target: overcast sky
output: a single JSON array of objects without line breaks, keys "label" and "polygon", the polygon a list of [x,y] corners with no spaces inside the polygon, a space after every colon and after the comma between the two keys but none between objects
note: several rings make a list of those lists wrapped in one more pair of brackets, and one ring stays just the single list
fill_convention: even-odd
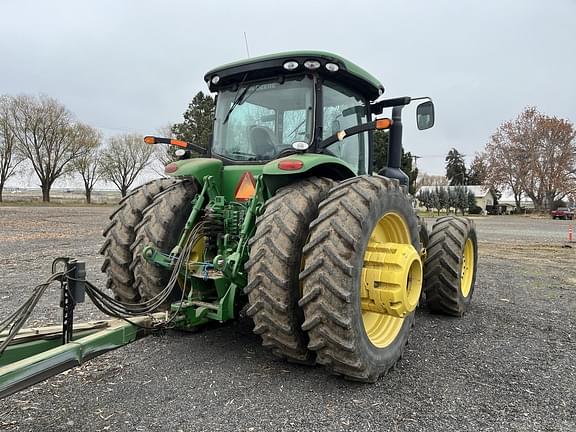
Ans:
[{"label": "overcast sky", "polygon": [[292,1],[288,2],[260,1],[83,1],[1,0],[0,5],[0,94],[44,93],[60,100],[81,120],[101,129],[107,135],[125,132],[149,133],[166,123],[179,121],[193,95],[200,90],[207,91],[202,75],[212,67],[246,57],[243,32],[247,33],[251,56],[293,49],[321,49],[341,54],[368,70],[383,82],[388,96],[431,96],[436,103],[437,125],[429,131],[416,131],[413,108],[405,111],[404,145],[407,150],[423,157],[418,162],[420,170],[434,174],[444,174],[444,155],[453,147],[466,154],[469,161],[481,149],[501,122],[513,118],[527,106],[534,105],[543,112],[576,121],[576,0],[458,1]]}]

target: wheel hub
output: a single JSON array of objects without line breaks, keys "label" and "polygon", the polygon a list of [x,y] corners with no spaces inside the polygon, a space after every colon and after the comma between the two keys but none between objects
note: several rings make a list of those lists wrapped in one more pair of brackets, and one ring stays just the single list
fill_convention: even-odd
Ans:
[{"label": "wheel hub", "polygon": [[388,242],[384,243],[371,240],[368,245],[365,255],[362,273],[361,302],[363,311],[369,311],[387,315],[398,318],[403,318],[416,308],[421,292],[423,276],[422,265],[419,254],[411,244],[405,244]]},{"label": "wheel hub", "polygon": [[405,217],[394,211],[387,213],[379,220],[374,228],[365,251],[360,287],[360,299],[364,329],[371,343],[376,347],[385,348],[395,341],[403,326],[405,319],[417,307],[422,287],[423,275],[421,258],[411,242],[411,236]]}]

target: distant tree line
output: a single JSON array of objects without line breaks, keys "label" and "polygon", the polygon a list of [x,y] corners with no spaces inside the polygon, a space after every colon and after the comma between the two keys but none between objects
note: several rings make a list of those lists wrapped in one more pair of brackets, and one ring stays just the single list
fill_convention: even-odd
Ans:
[{"label": "distant tree line", "polygon": [[[84,186],[87,202],[91,201],[92,191],[98,181],[112,182],[124,197],[144,170],[155,162],[166,164],[175,159],[174,146],[150,146],[143,143],[142,136],[135,134],[121,134],[104,139],[97,129],[76,120],[71,112],[57,100],[46,96],[6,96],[0,96],[0,201],[6,180],[20,172],[25,165],[34,172],[38,178],[44,201],[50,201],[50,190],[58,178],[75,175],[81,178]],[[402,151],[401,168],[409,176],[409,192],[413,194],[421,185],[446,186],[484,185],[487,181],[492,186],[502,186],[505,181],[492,175],[495,160],[488,157],[486,152],[475,156],[470,168],[466,167],[463,154],[454,148],[446,155],[446,176],[431,176],[424,173],[420,175],[414,163],[414,156],[409,152]],[[160,128],[157,132],[162,136],[173,137],[208,147],[214,118],[215,102],[211,95],[198,92],[193,98],[183,115],[182,122]],[[426,192],[432,196],[420,201],[428,208],[441,209],[452,208],[462,211],[469,207],[463,204],[462,192],[439,188],[437,192]],[[389,135],[384,131],[377,131],[374,136],[374,168],[377,172],[387,165]]]},{"label": "distant tree line", "polygon": [[459,210],[464,216],[466,210],[470,213],[477,213],[480,208],[476,206],[476,201],[474,193],[464,186],[459,186],[450,188],[446,188],[441,186],[437,186],[433,189],[427,189],[421,190],[416,197],[420,203],[427,211],[436,210],[439,215],[442,210],[446,210],[447,214],[453,210],[456,214]]},{"label": "distant tree line", "polygon": [[157,149],[144,143],[142,137],[137,134],[124,134],[111,137],[105,143],[100,132],[96,129],[75,119],[74,115],[61,103],[55,99],[44,95],[38,97],[26,95],[11,96],[4,95],[0,97],[0,201],[2,201],[3,190],[8,179],[23,171],[25,167],[32,170],[37,176],[44,203],[50,201],[50,193],[55,181],[61,178],[76,175],[82,178],[87,202],[91,203],[91,194],[97,180],[113,182],[124,196],[139,174],[152,163]]},{"label": "distant tree line", "polygon": [[[77,120],[65,106],[55,99],[44,95],[39,96],[21,95],[16,96],[2,95],[0,99],[0,203],[2,199],[4,187],[9,179],[30,169],[37,175],[43,201],[50,202],[50,192],[56,180],[74,175],[82,179],[87,203],[91,202],[93,189],[99,180],[115,184],[123,197],[145,169],[158,162],[164,165],[175,159],[175,148],[171,146],[151,146],[144,143],[142,135],[131,133],[119,134],[104,140],[102,135],[97,129]],[[174,137],[207,147],[212,130],[215,102],[213,96],[198,92],[192,100],[184,114],[183,122],[159,128],[159,134],[166,137]]]}]

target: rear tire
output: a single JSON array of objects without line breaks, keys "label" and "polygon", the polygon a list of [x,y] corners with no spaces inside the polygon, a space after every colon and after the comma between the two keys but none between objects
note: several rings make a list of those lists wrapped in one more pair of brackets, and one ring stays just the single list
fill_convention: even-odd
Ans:
[{"label": "rear tire", "polygon": [[[420,252],[418,221],[410,202],[399,186],[397,181],[377,176],[360,176],[345,181],[331,190],[329,195],[320,205],[318,218],[311,224],[310,237],[304,249],[305,266],[300,276],[304,293],[300,303],[303,308],[306,319],[302,327],[307,331],[310,338],[309,348],[317,353],[317,362],[323,364],[333,373],[358,381],[373,382],[393,367],[401,357],[409,338],[414,321],[414,310],[395,322],[387,315],[373,314],[362,309],[361,288],[369,282],[364,279],[364,271],[376,264],[383,273],[386,267],[381,263],[368,258],[369,245],[377,229],[390,217],[398,223],[393,229],[386,232],[386,241],[412,246],[416,252]],[[375,318],[376,325],[367,323],[370,318]],[[421,284],[421,272],[418,293]]]},{"label": "rear tire", "polygon": [[277,194],[267,201],[264,214],[257,219],[256,232],[251,242],[250,258],[246,265],[248,272],[248,284],[244,290],[248,295],[250,306],[246,313],[254,320],[254,332],[260,335],[264,346],[271,348],[274,354],[293,362],[308,364],[313,364],[315,359],[314,353],[306,349],[309,341],[307,334],[300,328],[304,320],[302,311],[297,304],[300,297],[300,285],[298,276],[302,265],[302,249],[308,237],[310,223],[315,219],[318,213],[318,204],[323,200],[334,183],[329,179],[312,177],[280,189]]},{"label": "rear tire", "polygon": [[[142,253],[145,246],[152,246],[162,252],[169,253],[177,245],[193,206],[192,200],[197,195],[198,189],[194,180],[187,180],[179,182],[173,187],[161,194],[157,195],[153,202],[145,211],[141,222],[138,226],[136,239],[131,248],[132,253],[134,258],[131,267],[134,273],[135,281],[135,287],[143,300],[149,300],[165,289],[172,271],[151,263],[143,258]],[[173,292],[172,300],[178,299],[181,293]]]},{"label": "rear tire", "polygon": [[153,201],[156,196],[166,190],[175,186],[180,181],[173,179],[157,179],[135,189],[120,201],[119,206],[110,216],[111,223],[104,229],[103,234],[105,241],[99,252],[105,257],[101,270],[107,274],[106,286],[113,292],[116,299],[128,303],[136,303],[140,301],[140,294],[134,286],[135,279],[131,266],[134,258],[131,249],[132,245],[136,238],[136,227],[142,220],[144,211]]},{"label": "rear tire", "polygon": [[432,229],[425,267],[425,283],[424,287],[428,307],[432,312],[461,317],[466,311],[470,304],[474,290],[477,266],[477,240],[474,222],[468,218],[452,216],[447,216],[437,220]]}]

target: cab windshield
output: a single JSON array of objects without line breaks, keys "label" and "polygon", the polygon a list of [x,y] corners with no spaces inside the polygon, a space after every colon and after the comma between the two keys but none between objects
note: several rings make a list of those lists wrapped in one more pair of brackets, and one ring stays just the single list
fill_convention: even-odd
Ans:
[{"label": "cab windshield", "polygon": [[254,161],[271,160],[280,154],[283,150],[291,148],[292,144],[297,141],[312,142],[314,110],[314,91],[312,78],[302,76],[298,79],[287,80],[283,83],[275,82],[264,82],[241,85],[237,89],[223,90],[218,95],[212,152],[233,161]]}]

